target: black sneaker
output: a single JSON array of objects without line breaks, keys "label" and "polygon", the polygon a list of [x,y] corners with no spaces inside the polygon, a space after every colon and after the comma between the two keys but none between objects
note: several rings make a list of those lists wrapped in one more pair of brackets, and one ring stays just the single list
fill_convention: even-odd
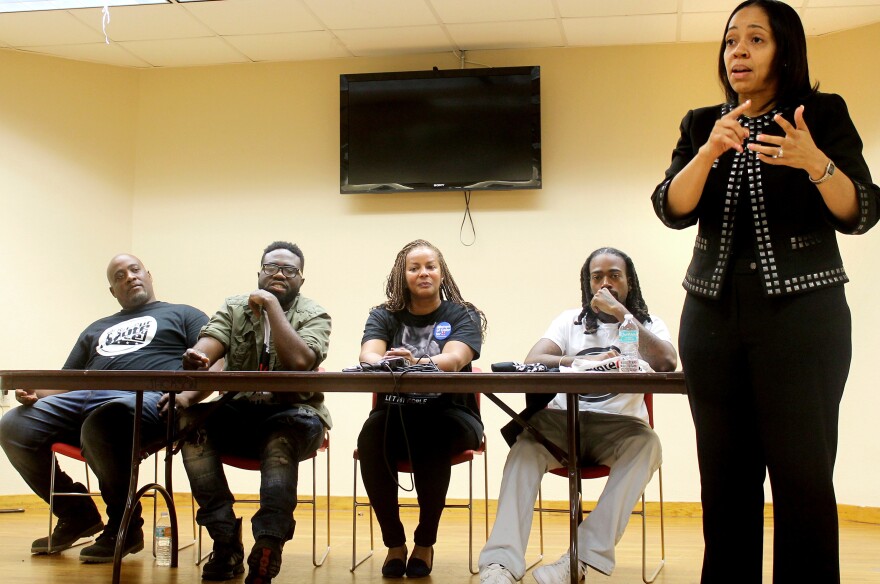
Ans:
[{"label": "black sneaker", "polygon": [[267,536],[261,536],[256,541],[247,560],[249,571],[244,584],[270,584],[273,578],[279,574],[281,565],[282,545],[281,539]]},{"label": "black sneaker", "polygon": [[[116,529],[111,536],[106,528],[93,545],[83,548],[80,554],[80,561],[84,563],[108,563],[113,562],[115,549],[117,540]],[[144,542],[143,531],[139,528],[128,533],[127,541],[123,549],[123,556],[141,551],[144,547]]]},{"label": "black sneaker", "polygon": [[202,569],[201,579],[205,580],[222,581],[231,579],[244,572],[243,555],[243,546],[240,544],[215,544],[207,562]]},{"label": "black sneaker", "polygon": [[91,536],[101,532],[105,528],[100,516],[95,512],[95,516],[79,517],[72,519],[59,519],[52,532],[50,550],[49,543],[49,537],[43,537],[36,540],[32,543],[31,554],[46,554],[57,553],[73,546],[79,539]]},{"label": "black sneaker", "polygon": [[241,533],[242,520],[238,518],[235,525],[235,530],[231,542],[214,541],[213,550],[202,570],[201,576],[203,580],[223,581],[231,579],[244,572],[243,557],[243,549]]}]

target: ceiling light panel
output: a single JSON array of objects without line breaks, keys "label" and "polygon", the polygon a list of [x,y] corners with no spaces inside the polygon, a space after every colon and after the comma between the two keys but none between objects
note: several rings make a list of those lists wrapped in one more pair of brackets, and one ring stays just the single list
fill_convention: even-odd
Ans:
[{"label": "ceiling light panel", "polygon": [[22,12],[56,10],[63,10],[85,8],[102,8],[105,6],[124,6],[154,4],[167,4],[171,0],[22,0],[9,2],[4,1],[0,3],[0,12]]}]

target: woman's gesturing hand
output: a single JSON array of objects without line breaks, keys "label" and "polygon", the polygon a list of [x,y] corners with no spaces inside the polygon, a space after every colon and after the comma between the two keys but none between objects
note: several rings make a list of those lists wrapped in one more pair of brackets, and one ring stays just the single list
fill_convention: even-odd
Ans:
[{"label": "woman's gesturing hand", "polygon": [[754,143],[748,145],[749,149],[756,152],[761,161],[773,165],[783,165],[803,169],[817,178],[821,176],[828,161],[827,157],[818,149],[803,118],[804,105],[800,105],[794,112],[794,126],[777,113],[773,120],[781,127],[785,134],[784,136],[775,136],[763,134],[758,135],[757,139],[761,144]]},{"label": "woman's gesturing hand", "polygon": [[700,153],[714,160],[718,158],[728,150],[733,149],[739,152],[743,152],[743,144],[749,135],[749,131],[738,120],[739,116],[744,113],[751,104],[751,100],[747,100],[717,120],[706,143],[700,149]]}]

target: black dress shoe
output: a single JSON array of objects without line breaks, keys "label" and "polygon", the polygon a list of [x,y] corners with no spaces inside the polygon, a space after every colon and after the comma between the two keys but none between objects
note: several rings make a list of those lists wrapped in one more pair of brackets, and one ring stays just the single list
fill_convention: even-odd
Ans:
[{"label": "black dress shoe", "polygon": [[433,565],[433,560],[434,552],[433,547],[431,547],[430,558],[430,564],[421,559],[410,556],[409,560],[406,567],[406,576],[409,578],[422,578],[430,575]]},{"label": "black dress shoe", "polygon": [[[397,558],[390,558],[386,557],[386,560],[382,567],[382,576],[388,578],[402,578],[406,572],[407,568],[405,559]],[[407,551],[404,547],[404,558],[406,557]]]},{"label": "black dress shoe", "polygon": [[402,578],[407,570],[407,564],[401,559],[400,558],[388,560],[382,567],[382,576],[388,578]]}]

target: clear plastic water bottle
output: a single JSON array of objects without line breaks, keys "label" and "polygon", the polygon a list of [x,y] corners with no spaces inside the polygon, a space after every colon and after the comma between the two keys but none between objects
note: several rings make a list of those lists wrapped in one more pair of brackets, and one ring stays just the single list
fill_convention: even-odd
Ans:
[{"label": "clear plastic water bottle", "polygon": [[168,512],[163,511],[158,521],[155,526],[155,537],[156,561],[158,566],[171,566],[171,531],[170,520]]},{"label": "clear plastic water bottle", "polygon": [[639,344],[639,330],[636,322],[634,318],[631,314],[627,314],[618,331],[621,356],[619,363],[619,371],[623,373],[633,373],[638,372],[639,358],[638,348]]}]

